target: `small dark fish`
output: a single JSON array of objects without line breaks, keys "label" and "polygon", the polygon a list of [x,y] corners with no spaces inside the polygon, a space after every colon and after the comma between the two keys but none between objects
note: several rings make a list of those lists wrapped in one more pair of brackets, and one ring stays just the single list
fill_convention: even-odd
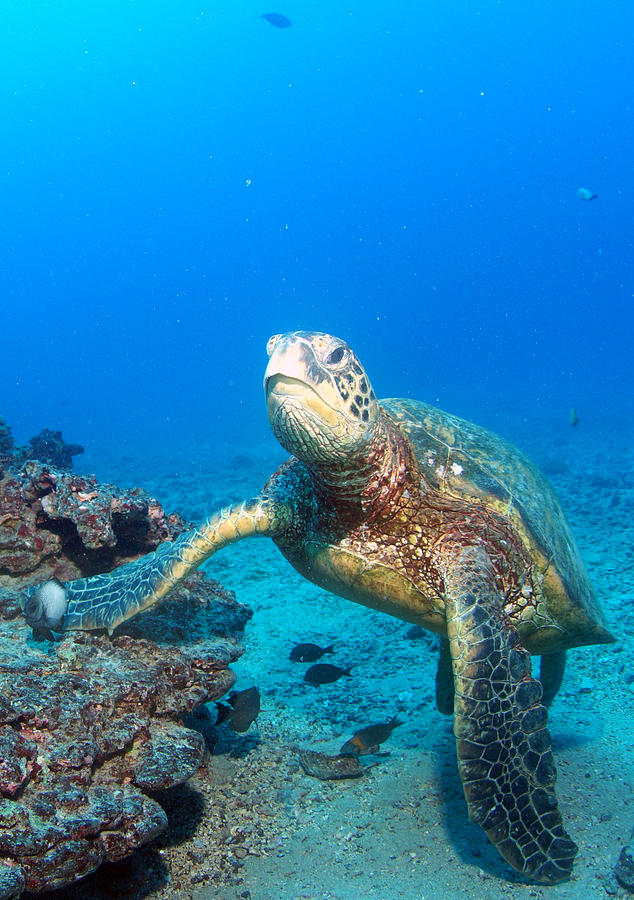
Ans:
[{"label": "small dark fish", "polygon": [[260,695],[258,690],[255,686],[245,690],[231,693],[227,699],[233,710],[228,718],[228,723],[230,728],[237,732],[242,733],[246,732],[257,717],[260,710]]},{"label": "small dark fish", "polygon": [[220,724],[228,720],[232,716],[233,712],[232,708],[226,704],[216,701],[217,713],[216,724]]},{"label": "small dark fish", "polygon": [[354,734],[352,738],[344,743],[340,750],[340,755],[346,755],[357,756],[377,752],[379,747],[390,735],[395,728],[403,724],[403,720],[399,720],[397,713],[389,722],[372,725],[362,729]]},{"label": "small dark fish", "polygon": [[310,667],[305,673],[304,680],[309,683],[316,686],[328,683],[333,683],[343,676],[352,677],[350,668],[344,669],[332,664],[324,663],[319,663]]},{"label": "small dark fish", "polygon": [[[213,721],[209,708],[205,704],[201,704],[193,708],[190,713],[185,712],[181,714],[181,720],[183,725],[187,728],[197,731],[203,738],[208,748],[212,751],[217,741],[217,734],[215,726],[220,722],[220,710],[216,721]],[[223,706],[223,704],[218,704],[218,706]]]},{"label": "small dark fish", "polygon": [[285,16],[279,13],[272,12],[270,13],[262,14],[262,18],[269,22],[273,26],[279,28],[289,28],[293,23]]},{"label": "small dark fish", "polygon": [[333,653],[333,645],[323,648],[313,643],[302,643],[293,648],[290,654],[290,660],[298,662],[313,662],[319,659],[324,655]]},{"label": "small dark fish", "polygon": [[578,426],[580,420],[577,414],[575,407],[572,407],[569,412],[569,421],[571,426],[574,427]]}]

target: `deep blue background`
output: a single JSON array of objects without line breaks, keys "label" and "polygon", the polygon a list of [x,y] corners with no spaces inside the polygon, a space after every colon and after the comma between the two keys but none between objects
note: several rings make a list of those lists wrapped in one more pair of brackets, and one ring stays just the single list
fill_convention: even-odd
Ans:
[{"label": "deep blue background", "polygon": [[[568,408],[575,404],[583,420],[632,412],[634,130],[632,112],[634,4],[488,0],[358,2],[289,0],[271,8],[246,0],[60,2],[5,4],[0,42],[2,356],[0,409],[21,442],[45,426],[62,428],[67,440],[142,448],[158,440],[240,441],[267,428],[260,386],[269,334],[300,327],[331,331],[349,340],[364,361],[379,395],[414,395],[512,433],[514,420],[548,418],[567,429]],[[260,17],[273,9],[291,18],[292,28],[277,30]],[[581,185],[599,193],[598,200],[586,204],[575,195]]]}]

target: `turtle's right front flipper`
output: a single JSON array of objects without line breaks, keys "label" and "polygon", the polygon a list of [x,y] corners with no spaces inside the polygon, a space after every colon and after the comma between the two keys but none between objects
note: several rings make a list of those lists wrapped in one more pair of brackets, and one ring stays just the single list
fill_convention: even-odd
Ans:
[{"label": "turtle's right front flipper", "polygon": [[40,586],[28,596],[24,612],[27,621],[37,631],[99,630],[106,629],[111,633],[119,624],[154,605],[204,561],[226,545],[253,535],[275,536],[287,527],[290,515],[289,507],[268,497],[259,497],[224,509],[197,528],[180,536],[176,541],[163,543],[154,552],[107,573],[66,583],[51,581]]},{"label": "turtle's right front flipper", "polygon": [[541,700],[541,684],[531,676],[530,655],[521,647],[518,633],[504,612],[504,600],[496,586],[495,575],[485,549],[467,546],[443,560],[448,635],[454,671],[454,724],[460,773],[471,820],[481,826],[504,858],[519,872],[542,883],[551,884],[568,878],[578,849],[564,829],[554,790],[556,774],[547,726],[547,711]]}]

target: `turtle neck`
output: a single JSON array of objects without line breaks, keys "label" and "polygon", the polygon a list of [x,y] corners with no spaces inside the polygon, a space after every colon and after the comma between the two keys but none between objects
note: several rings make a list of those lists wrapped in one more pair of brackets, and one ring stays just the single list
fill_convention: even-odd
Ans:
[{"label": "turtle neck", "polygon": [[386,515],[391,516],[398,500],[405,488],[406,473],[416,464],[406,440],[395,422],[384,410],[380,410],[372,432],[368,440],[351,452],[341,464],[319,462],[305,463],[312,477],[316,495],[322,503],[333,509],[342,520],[363,519],[367,524]]}]

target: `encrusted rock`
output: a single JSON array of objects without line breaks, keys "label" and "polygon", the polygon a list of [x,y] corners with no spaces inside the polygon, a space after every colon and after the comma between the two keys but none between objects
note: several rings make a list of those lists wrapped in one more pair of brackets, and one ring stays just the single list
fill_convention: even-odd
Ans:
[{"label": "encrusted rock", "polygon": [[[183,727],[180,717],[200,704],[223,696],[236,680],[228,665],[242,650],[231,637],[197,641],[179,649],[124,635],[115,639],[83,633],[71,634],[58,644],[36,643],[22,618],[0,619],[0,886],[0,898],[16,897],[23,889],[39,891],[61,887],[94,870],[105,860],[119,860],[166,828],[166,816],[156,800],[144,795],[182,783],[196,771],[206,750],[201,734]],[[210,594],[206,606],[199,606],[198,614],[208,620],[213,614],[214,602]],[[14,613],[10,596],[0,589],[0,608]],[[190,604],[190,597],[175,597],[175,605],[182,609]]]},{"label": "encrusted rock", "polygon": [[61,431],[44,428],[38,435],[29,439],[30,446],[26,451],[26,458],[37,460],[48,465],[52,465],[59,469],[72,469],[72,457],[84,453],[84,447],[78,444],[69,444],[63,440]]},{"label": "encrusted rock", "polygon": [[61,431],[45,428],[37,435],[30,438],[28,446],[16,446],[10,428],[0,415],[0,470],[16,470],[28,460],[35,460],[62,470],[72,470],[72,457],[84,453],[84,448],[78,444],[69,444],[63,439]]},{"label": "encrusted rock", "polygon": [[57,644],[36,639],[22,617],[23,600],[19,588],[53,577],[66,580],[110,569],[150,550],[181,532],[187,525],[178,515],[167,516],[158,502],[141,490],[127,491],[29,461],[20,471],[7,471],[0,479],[0,900],[17,897],[25,890],[37,892],[65,887],[98,868],[103,861],[118,861],[165,830],[168,818],[155,798],[146,794],[181,784],[197,771],[207,748],[200,732],[183,726],[182,720],[202,704],[222,697],[236,680],[228,665],[243,652],[235,637],[252,614],[248,608],[236,602],[234,595],[198,572],[183,582],[163,605],[124,624],[114,639],[95,634],[71,633]]},{"label": "encrusted rock", "polygon": [[8,461],[14,449],[14,442],[10,426],[6,424],[4,418],[0,415],[0,460]]},{"label": "encrusted rock", "polygon": [[29,446],[16,446],[10,428],[0,415],[0,469],[18,469],[26,460],[35,460],[62,470],[72,470],[72,457],[84,453],[84,448],[78,444],[69,444],[63,439],[61,431],[45,428],[39,434],[29,438]]},{"label": "encrusted rock", "polygon": [[19,897],[25,888],[25,879],[21,869],[4,865],[0,865],[0,897],[3,900],[12,900],[12,898]]},{"label": "encrusted rock", "polygon": [[0,479],[0,584],[11,586],[36,583],[54,578],[64,581],[106,571],[153,550],[164,540],[171,540],[190,526],[177,514],[167,515],[160,504],[142,489],[125,490],[98,483],[93,475],[83,476],[57,470],[31,460],[18,471],[6,472]]}]

